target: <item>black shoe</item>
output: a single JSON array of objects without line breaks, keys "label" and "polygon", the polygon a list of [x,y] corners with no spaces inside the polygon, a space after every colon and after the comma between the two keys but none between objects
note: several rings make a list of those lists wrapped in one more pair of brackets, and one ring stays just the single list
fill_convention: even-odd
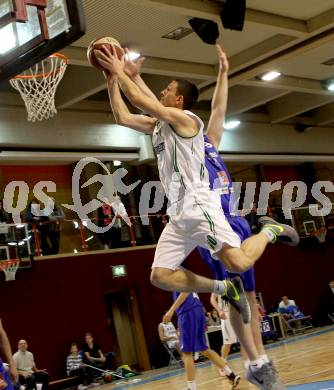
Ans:
[{"label": "black shoe", "polygon": [[227,290],[225,295],[222,295],[222,299],[223,299],[229,303],[240,313],[245,324],[250,323],[251,319],[251,312],[249,304],[245,294],[241,277],[237,276],[230,280],[226,280],[226,286]]},{"label": "black shoe", "polygon": [[282,224],[267,216],[260,217],[258,222],[262,225],[261,231],[268,230],[272,232],[275,236],[273,243],[277,241],[284,243],[290,246],[296,246],[299,244],[300,240],[299,236],[296,230],[292,227],[290,225]]},{"label": "black shoe", "polygon": [[233,372],[229,375],[227,375],[227,377],[230,381],[232,385],[232,390],[236,388],[237,387],[239,383],[241,378],[240,376],[235,374]]}]

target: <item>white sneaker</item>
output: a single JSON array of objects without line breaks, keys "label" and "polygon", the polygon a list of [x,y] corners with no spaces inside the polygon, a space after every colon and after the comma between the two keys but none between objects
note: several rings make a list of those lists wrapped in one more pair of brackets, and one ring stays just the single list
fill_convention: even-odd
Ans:
[{"label": "white sneaker", "polygon": [[252,368],[250,365],[246,370],[246,379],[250,382],[257,386],[260,390],[286,390],[286,388],[279,380],[276,375],[275,371],[271,363],[265,363],[262,367],[258,368]]},{"label": "white sneaker", "polygon": [[79,390],[85,390],[89,388],[83,384],[79,384],[77,388]]}]

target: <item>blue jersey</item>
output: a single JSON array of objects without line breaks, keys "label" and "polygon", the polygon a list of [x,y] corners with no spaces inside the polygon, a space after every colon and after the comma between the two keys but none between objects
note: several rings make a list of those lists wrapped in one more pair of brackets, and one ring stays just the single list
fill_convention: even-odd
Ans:
[{"label": "blue jersey", "polygon": [[210,189],[221,192],[221,205],[224,212],[227,218],[231,215],[230,210],[230,206],[233,210],[235,203],[234,192],[231,178],[225,165],[217,150],[211,143],[207,136],[205,134],[204,138],[205,144],[205,164],[209,174]]},{"label": "blue jersey", "polygon": [[7,385],[5,386],[3,390],[13,390],[14,388],[14,387],[11,381],[9,373],[4,367],[1,358],[0,359],[0,379],[6,382]]},{"label": "blue jersey", "polygon": [[[177,310],[176,308],[176,313],[178,316],[186,312],[198,307],[202,307],[204,311],[203,305],[200,300],[198,295],[195,293],[190,293],[186,300],[183,303]],[[179,292],[173,292],[173,296],[174,302],[180,294]]]},{"label": "blue jersey", "polygon": [[[204,138],[205,142],[205,164],[209,173],[210,189],[221,192],[221,205],[225,215],[233,230],[240,238],[242,242],[251,235],[251,230],[247,221],[245,218],[233,215],[232,211],[236,205],[236,202],[231,178],[225,165],[217,150],[211,143],[208,137],[205,134]],[[211,257],[210,252],[203,248],[198,247],[201,256],[213,273],[216,279],[221,280],[228,278],[232,278],[237,274],[228,272],[220,261],[215,260]],[[255,291],[255,286],[254,269],[252,268],[241,274],[244,285],[246,291]]]}]

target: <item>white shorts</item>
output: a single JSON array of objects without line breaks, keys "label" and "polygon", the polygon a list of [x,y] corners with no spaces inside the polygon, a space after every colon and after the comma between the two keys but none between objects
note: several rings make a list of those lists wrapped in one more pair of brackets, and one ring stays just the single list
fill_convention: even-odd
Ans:
[{"label": "white shorts", "polygon": [[227,320],[221,320],[221,326],[223,338],[223,344],[226,345],[231,345],[238,342],[238,340],[234,330],[229,319],[225,319]]},{"label": "white shorts", "polygon": [[154,260],[152,267],[158,267],[176,270],[193,250],[198,246],[208,249],[212,257],[216,258],[216,253],[220,251],[224,245],[240,248],[241,244],[239,236],[233,231],[224,214],[220,206],[215,199],[207,205],[199,204],[190,199],[188,202],[188,207],[185,207],[183,212],[167,224],[161,235],[156,248]]}]

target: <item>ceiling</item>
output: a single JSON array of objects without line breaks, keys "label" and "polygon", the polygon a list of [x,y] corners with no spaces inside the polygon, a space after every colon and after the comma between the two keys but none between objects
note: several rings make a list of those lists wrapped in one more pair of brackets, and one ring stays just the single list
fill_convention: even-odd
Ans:
[{"label": "ceiling", "polygon": [[[245,26],[243,32],[222,29],[219,14],[219,1],[198,0],[83,0],[86,17],[87,31],[83,37],[61,52],[70,58],[70,64],[57,91],[56,104],[59,110],[80,110],[95,112],[110,112],[105,80],[99,71],[89,66],[86,57],[86,48],[96,36],[113,36],[130,49],[140,52],[146,59],[142,68],[143,78],[156,94],[173,78],[186,77],[196,83],[201,91],[197,111],[204,119],[208,118],[217,70],[217,61],[215,47],[205,44],[193,33],[178,41],[166,39],[162,36],[180,26],[189,27],[188,20],[194,16],[213,20],[219,23],[221,30],[220,41],[228,55],[230,63],[228,118],[237,117],[245,123],[301,125],[316,127],[334,128],[334,93],[324,90],[322,82],[334,76],[334,65],[326,66],[324,62],[334,57],[334,0],[248,0]],[[5,85],[0,91],[0,105],[22,105],[19,95]],[[270,70],[280,71],[283,76],[271,82],[260,81],[259,76]]]}]

